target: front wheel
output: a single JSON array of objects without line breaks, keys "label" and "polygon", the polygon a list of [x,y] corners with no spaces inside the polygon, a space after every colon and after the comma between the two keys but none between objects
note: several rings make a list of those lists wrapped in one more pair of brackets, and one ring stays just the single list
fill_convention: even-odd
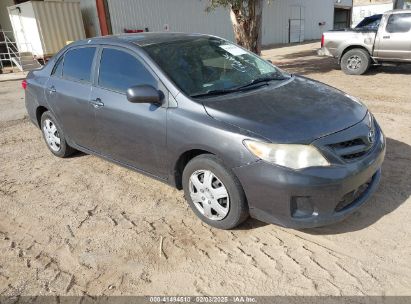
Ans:
[{"label": "front wheel", "polygon": [[212,155],[201,155],[192,159],[186,166],[183,173],[183,186],[186,198],[195,214],[203,221],[209,225],[221,229],[231,229],[237,226],[243,222],[248,218],[248,208],[245,195],[241,185],[237,178],[219,159]]},{"label": "front wheel", "polygon": [[360,49],[353,49],[346,52],[343,56],[341,60],[341,68],[345,74],[352,75],[361,75],[367,72],[370,66],[371,62],[371,58],[369,54],[366,50]]}]

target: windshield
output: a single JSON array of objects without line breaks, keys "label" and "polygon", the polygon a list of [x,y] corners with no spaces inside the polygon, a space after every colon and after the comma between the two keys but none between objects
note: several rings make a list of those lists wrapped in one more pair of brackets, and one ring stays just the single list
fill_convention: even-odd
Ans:
[{"label": "windshield", "polygon": [[219,93],[230,92],[236,89],[256,83],[260,81],[281,80],[285,77],[280,70],[276,68],[270,63],[253,54],[239,47],[224,40],[212,37],[189,37],[182,40],[160,43],[142,47],[185,94],[193,97],[213,93]]}]

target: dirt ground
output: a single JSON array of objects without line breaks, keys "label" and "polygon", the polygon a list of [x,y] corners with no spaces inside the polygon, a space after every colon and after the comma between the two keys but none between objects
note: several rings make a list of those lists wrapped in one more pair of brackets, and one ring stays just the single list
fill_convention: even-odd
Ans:
[{"label": "dirt ground", "polygon": [[[201,223],[189,209],[180,192],[152,179],[92,156],[81,154],[65,160],[53,157],[42,140],[40,131],[25,118],[23,94],[19,80],[8,80],[9,76],[0,76],[0,295],[159,295],[411,295],[411,99],[411,67],[378,67],[365,76],[345,76],[332,59],[316,57],[315,53],[318,43],[266,50],[262,54],[286,70],[319,80],[343,90],[363,100],[375,115],[386,134],[388,147],[381,184],[377,192],[367,204],[343,222],[322,228],[298,231],[249,220],[238,229],[231,231],[215,230]],[[164,252],[160,254],[161,238]]]}]

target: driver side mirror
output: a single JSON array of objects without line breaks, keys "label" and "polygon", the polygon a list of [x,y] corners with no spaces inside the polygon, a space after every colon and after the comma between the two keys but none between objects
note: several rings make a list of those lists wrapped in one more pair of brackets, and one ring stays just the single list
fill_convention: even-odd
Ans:
[{"label": "driver side mirror", "polygon": [[150,85],[138,85],[128,88],[126,93],[128,101],[134,103],[143,103],[162,104],[164,98],[164,94]]}]

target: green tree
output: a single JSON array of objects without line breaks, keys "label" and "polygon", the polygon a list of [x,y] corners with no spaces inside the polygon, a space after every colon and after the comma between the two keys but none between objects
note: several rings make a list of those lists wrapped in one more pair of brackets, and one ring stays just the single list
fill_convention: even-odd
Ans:
[{"label": "green tree", "polygon": [[230,18],[232,23],[234,34],[237,44],[257,54],[261,54],[262,24],[262,16],[263,0],[209,0],[210,4],[207,10],[212,10],[218,7],[224,7],[230,9]]}]

